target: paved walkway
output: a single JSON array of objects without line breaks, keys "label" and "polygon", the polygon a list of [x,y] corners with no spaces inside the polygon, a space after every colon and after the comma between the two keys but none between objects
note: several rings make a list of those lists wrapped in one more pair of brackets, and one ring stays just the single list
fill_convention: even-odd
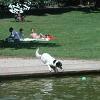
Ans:
[{"label": "paved walkway", "polygon": [[[21,58],[0,58],[0,77],[5,76],[9,76],[20,75],[18,76],[23,75],[32,75],[39,74],[41,75],[46,73],[50,73],[47,66],[42,63],[39,59],[25,58],[27,59]],[[80,72],[83,71],[81,72],[92,71],[100,71],[100,61],[86,60],[62,60],[63,66],[64,71],[60,73],[76,72]]]}]

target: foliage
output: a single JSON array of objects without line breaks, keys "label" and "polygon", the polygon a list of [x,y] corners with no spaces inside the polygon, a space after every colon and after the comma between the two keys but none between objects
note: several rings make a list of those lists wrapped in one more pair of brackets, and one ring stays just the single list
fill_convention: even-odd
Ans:
[{"label": "foliage", "polygon": [[53,7],[60,7],[73,6],[77,6],[81,3],[83,5],[88,5],[89,3],[92,4],[90,3],[94,4],[93,3],[97,5],[95,6],[100,6],[100,0],[0,0],[0,3],[4,5],[9,5],[11,3],[19,3],[23,4],[26,3],[30,5],[31,7],[40,8]]}]

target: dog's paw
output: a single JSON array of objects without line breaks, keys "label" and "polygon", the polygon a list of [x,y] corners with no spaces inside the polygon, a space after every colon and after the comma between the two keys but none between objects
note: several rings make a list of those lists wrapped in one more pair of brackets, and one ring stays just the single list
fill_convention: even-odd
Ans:
[{"label": "dog's paw", "polygon": [[52,70],[53,69],[49,68],[49,72],[52,72]]},{"label": "dog's paw", "polygon": [[52,71],[53,70],[49,70],[50,74]]}]

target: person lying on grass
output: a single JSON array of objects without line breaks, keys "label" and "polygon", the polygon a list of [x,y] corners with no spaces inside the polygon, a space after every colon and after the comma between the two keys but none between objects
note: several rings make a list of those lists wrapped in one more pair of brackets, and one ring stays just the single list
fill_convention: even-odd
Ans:
[{"label": "person lying on grass", "polygon": [[44,35],[40,33],[41,34],[37,34],[33,28],[32,30],[31,37],[36,39],[43,38],[48,38],[46,39],[51,40],[55,39],[55,37],[49,34],[46,34]]},{"label": "person lying on grass", "polygon": [[32,28],[31,32],[32,30],[31,37],[37,39],[45,37],[44,36],[44,35],[40,33],[41,34],[38,34],[34,31],[36,30]]}]

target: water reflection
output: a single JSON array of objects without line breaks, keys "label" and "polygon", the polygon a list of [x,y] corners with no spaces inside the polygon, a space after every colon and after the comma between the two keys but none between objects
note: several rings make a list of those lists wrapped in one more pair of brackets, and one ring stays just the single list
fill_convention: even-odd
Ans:
[{"label": "water reflection", "polygon": [[39,79],[29,79],[19,80],[1,81],[0,84],[0,100],[100,100],[100,95],[99,97],[100,89],[100,77],[98,76],[86,76],[86,80],[82,80],[80,75],[76,77],[69,77],[57,78],[53,78]]},{"label": "water reflection", "polygon": [[53,87],[53,80],[51,78],[50,80],[46,80],[45,82],[45,79],[42,85],[41,83],[41,86],[40,91],[45,94],[48,94],[49,95],[51,91],[52,93]]}]

